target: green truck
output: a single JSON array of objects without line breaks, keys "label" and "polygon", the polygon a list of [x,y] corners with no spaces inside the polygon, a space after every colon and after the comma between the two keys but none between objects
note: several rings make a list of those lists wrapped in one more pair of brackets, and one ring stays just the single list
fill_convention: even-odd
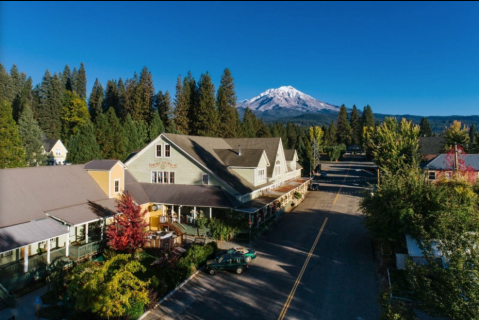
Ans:
[{"label": "green truck", "polygon": [[207,261],[206,270],[210,275],[215,275],[218,271],[225,270],[229,270],[233,271],[238,274],[240,274],[249,267],[245,256],[240,254],[225,254],[220,257],[216,259]]},{"label": "green truck", "polygon": [[220,250],[217,252],[216,259],[218,259],[222,256],[226,254],[235,255],[242,255],[244,256],[247,263],[251,262],[251,260],[256,258],[256,253],[254,249],[248,249],[240,247],[236,247],[225,250]]}]

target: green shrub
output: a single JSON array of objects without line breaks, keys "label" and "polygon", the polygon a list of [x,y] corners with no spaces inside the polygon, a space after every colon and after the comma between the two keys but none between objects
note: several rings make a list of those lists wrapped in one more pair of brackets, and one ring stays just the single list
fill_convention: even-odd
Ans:
[{"label": "green shrub", "polygon": [[126,309],[126,314],[129,318],[130,319],[135,320],[139,318],[143,314],[144,310],[144,304],[142,301],[138,301],[135,300],[131,301],[130,302],[130,307]]},{"label": "green shrub", "polygon": [[208,220],[207,218],[198,218],[196,221],[198,227],[202,229],[206,227]]}]

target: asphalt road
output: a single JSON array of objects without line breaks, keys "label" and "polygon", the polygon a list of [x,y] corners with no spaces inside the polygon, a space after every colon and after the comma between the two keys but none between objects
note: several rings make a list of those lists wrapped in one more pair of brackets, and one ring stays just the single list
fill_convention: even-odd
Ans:
[{"label": "asphalt road", "polygon": [[379,287],[371,240],[362,224],[362,219],[358,209],[358,202],[368,182],[374,183],[374,174],[367,171],[371,164],[357,159],[347,158],[342,162],[322,165],[329,177],[317,179],[321,186],[319,191],[311,191],[301,205],[278,221],[276,225],[260,238],[255,247],[259,255],[250,265],[250,269],[240,275],[222,271],[213,277],[203,272],[179,290],[145,318],[148,319],[329,319],[379,319],[379,309],[377,298]]}]

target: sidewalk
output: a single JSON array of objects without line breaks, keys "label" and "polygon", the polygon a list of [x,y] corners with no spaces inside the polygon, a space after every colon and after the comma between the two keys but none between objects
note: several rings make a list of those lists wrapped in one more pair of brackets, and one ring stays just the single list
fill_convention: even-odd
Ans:
[{"label": "sidewalk", "polygon": [[47,292],[47,286],[45,286],[17,299],[17,308],[6,308],[0,311],[0,319],[8,319],[13,316],[15,316],[15,320],[37,320],[36,313],[36,298],[41,296]]}]

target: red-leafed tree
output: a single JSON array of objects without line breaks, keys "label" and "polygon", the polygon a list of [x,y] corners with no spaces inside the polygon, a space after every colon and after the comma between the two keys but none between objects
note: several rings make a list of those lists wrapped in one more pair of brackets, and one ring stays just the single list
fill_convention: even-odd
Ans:
[{"label": "red-leafed tree", "polygon": [[130,253],[134,253],[145,246],[146,241],[145,237],[148,231],[147,230],[148,223],[146,222],[145,217],[147,210],[142,211],[140,206],[134,203],[133,199],[129,193],[121,194],[121,198],[117,202],[117,206],[119,214],[116,214],[114,218],[114,222],[108,226],[106,232],[108,239],[108,244],[113,250]]},{"label": "red-leafed tree", "polygon": [[[457,151],[455,149],[454,147],[446,153],[445,161],[446,169],[448,170],[452,170],[456,169],[455,174],[454,172],[456,178],[463,179],[471,183],[475,183],[476,181],[477,173],[472,166],[466,164],[465,160],[466,156],[465,150],[462,146],[458,145],[457,147]],[[457,158],[456,160],[456,151],[457,152]]]}]

